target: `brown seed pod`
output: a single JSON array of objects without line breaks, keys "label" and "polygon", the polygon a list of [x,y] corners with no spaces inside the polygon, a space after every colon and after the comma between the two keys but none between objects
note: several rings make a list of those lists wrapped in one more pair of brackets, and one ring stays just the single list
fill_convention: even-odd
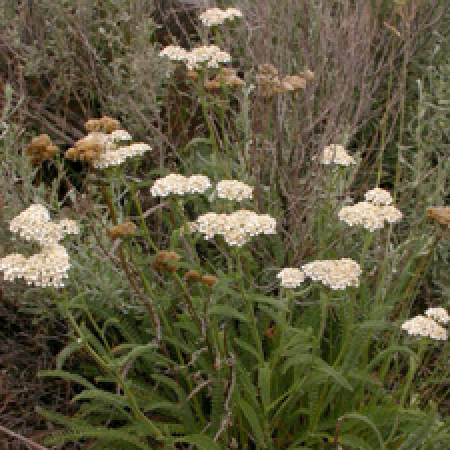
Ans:
[{"label": "brown seed pod", "polygon": [[435,221],[444,227],[450,227],[450,206],[446,206],[444,207],[431,207],[427,208],[426,213],[429,218]]},{"label": "brown seed pod", "polygon": [[306,79],[300,76],[295,75],[293,76],[287,76],[283,78],[282,83],[282,87],[287,91],[295,92],[305,88],[306,86]]},{"label": "brown seed pod", "polygon": [[167,271],[173,272],[177,270],[178,266],[170,263],[179,261],[181,257],[177,253],[169,251],[160,251],[156,256],[151,266],[155,270],[161,273]]},{"label": "brown seed pod", "polygon": [[204,275],[201,280],[203,284],[209,287],[213,287],[217,282],[218,281],[217,277],[216,277],[212,275]]},{"label": "brown seed pod", "polygon": [[31,164],[35,165],[39,165],[46,160],[50,160],[53,156],[59,152],[59,148],[57,146],[53,145],[51,140],[47,134],[41,134],[41,135],[34,137],[27,147],[27,154],[29,155]]},{"label": "brown seed pod", "polygon": [[195,270],[188,270],[184,275],[184,280],[188,282],[198,282],[201,278],[201,276],[199,272]]},{"label": "brown seed pod", "polygon": [[110,237],[113,241],[119,238],[122,238],[130,235],[133,234],[137,227],[136,226],[133,222],[129,221],[123,223],[116,226],[110,228],[108,231]]}]

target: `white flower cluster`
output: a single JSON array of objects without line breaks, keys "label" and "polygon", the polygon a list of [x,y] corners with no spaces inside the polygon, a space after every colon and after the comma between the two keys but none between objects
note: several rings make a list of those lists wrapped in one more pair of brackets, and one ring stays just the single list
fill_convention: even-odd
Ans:
[{"label": "white flower cluster", "polygon": [[242,182],[235,180],[223,180],[217,183],[216,189],[218,197],[224,199],[241,201],[245,199],[252,199],[253,195],[253,187],[250,186]]},{"label": "white flower cluster", "polygon": [[277,274],[277,278],[281,279],[281,286],[289,289],[293,289],[299,286],[305,279],[306,275],[302,270],[295,268],[284,268]]},{"label": "white flower cluster", "polygon": [[79,229],[77,223],[69,219],[64,219],[57,223],[50,221],[50,215],[48,211],[43,205],[37,204],[33,204],[10,221],[10,231],[19,234],[19,236],[28,241],[35,241],[43,245],[49,245],[57,243],[69,234],[79,234]]},{"label": "white flower cluster", "polygon": [[321,154],[320,162],[325,165],[329,165],[333,164],[345,166],[348,166],[356,163],[355,159],[350,155],[348,153],[345,148],[341,145],[337,144],[331,144],[323,149],[322,156]]},{"label": "white flower cluster", "polygon": [[430,318],[440,323],[445,324],[449,323],[450,319],[450,317],[446,309],[445,309],[441,307],[437,307],[433,308],[429,308],[425,311],[425,315],[429,318]]},{"label": "white flower cluster", "polygon": [[361,274],[361,269],[358,263],[348,258],[343,258],[338,260],[321,260],[312,262],[305,265],[302,268],[305,274],[314,281],[319,281],[332,289],[337,290],[345,289],[350,286],[357,287],[359,286],[359,278]]},{"label": "white flower cluster", "polygon": [[387,191],[378,187],[377,187],[370,190],[365,193],[365,200],[375,205],[389,205],[393,203],[393,200],[391,194]]},{"label": "white flower cluster", "polygon": [[242,13],[239,9],[233,8],[229,8],[225,10],[218,8],[210,8],[201,14],[199,17],[201,21],[204,26],[211,27],[223,24],[227,20],[232,20],[236,18],[240,18],[243,17]]},{"label": "white flower cluster", "polygon": [[435,340],[447,340],[447,331],[430,318],[420,315],[406,321],[402,324],[401,328],[409,334],[409,335],[414,336],[428,337]]},{"label": "white flower cluster", "polygon": [[[137,156],[142,156],[146,152],[152,149],[148,144],[142,143],[135,143],[126,146],[118,147],[107,145],[105,146],[106,150],[105,152],[100,154],[98,158],[93,161],[93,166],[98,169],[103,169],[112,166],[117,166],[125,162],[127,158],[131,158]],[[119,139],[120,142],[125,139]],[[109,142],[118,142],[116,141],[111,141]],[[109,134],[108,139],[109,141]]]},{"label": "white flower cluster", "polygon": [[107,135],[106,136],[109,141],[113,143],[115,143],[123,141],[131,141],[132,137],[128,131],[120,129],[114,131]]},{"label": "white flower cluster", "polygon": [[51,222],[49,213],[44,206],[37,204],[31,206],[10,221],[11,230],[27,240],[34,240],[41,244],[41,251],[28,258],[20,254],[14,253],[6,256],[0,260],[0,268],[4,273],[5,280],[12,281],[18,278],[23,278],[27,283],[40,287],[45,287],[49,286],[60,287],[64,286],[64,279],[68,277],[67,273],[70,267],[68,254],[65,248],[57,243],[67,234],[79,234],[79,228],[75,221],[68,219],[62,219],[59,223]]},{"label": "white flower cluster", "polygon": [[179,46],[171,45],[169,45],[164,48],[159,54],[159,56],[164,57],[166,57],[173,61],[177,61],[184,62],[188,59],[187,58],[188,51]]},{"label": "white flower cluster", "polygon": [[350,226],[362,226],[371,231],[384,228],[385,223],[395,223],[402,219],[402,213],[395,206],[390,204],[392,200],[390,193],[378,188],[368,191],[365,195],[366,201],[360,202],[353,205],[343,207],[338,214],[339,218]]},{"label": "white flower cluster", "polygon": [[215,235],[219,235],[223,236],[228,245],[236,246],[240,247],[249,241],[251,237],[261,234],[276,234],[276,220],[268,215],[260,215],[248,210],[239,210],[230,214],[224,214],[208,213],[201,216],[196,221],[199,233],[203,233],[206,239],[212,239]]},{"label": "white flower cluster", "polygon": [[156,180],[150,191],[153,197],[166,197],[172,194],[181,195],[197,193],[203,193],[212,186],[208,177],[201,175],[195,175],[188,177],[177,174],[170,174],[162,178]]},{"label": "white flower cluster", "polygon": [[217,69],[221,63],[227,63],[231,62],[231,58],[230,54],[222,50],[215,45],[208,45],[195,48],[187,53],[186,65],[189,70],[196,70],[200,69],[205,66],[208,68]]}]

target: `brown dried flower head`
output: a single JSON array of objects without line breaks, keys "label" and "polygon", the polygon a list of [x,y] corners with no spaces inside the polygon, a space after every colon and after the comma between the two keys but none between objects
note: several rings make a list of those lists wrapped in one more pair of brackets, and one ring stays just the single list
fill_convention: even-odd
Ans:
[{"label": "brown dried flower head", "polygon": [[212,275],[204,275],[201,280],[202,280],[202,283],[207,286],[212,288],[217,282],[218,281],[217,277],[216,277]]},{"label": "brown dried flower head", "polygon": [[116,240],[116,239],[125,237],[130,235],[133,234],[137,227],[136,226],[133,222],[129,221],[123,223],[116,226],[110,228],[108,232],[112,241]]},{"label": "brown dried flower head", "polygon": [[111,133],[116,130],[120,129],[120,122],[113,118],[106,116],[101,117],[103,118],[97,119],[92,119],[88,120],[85,124],[85,128],[87,132],[94,132],[94,131],[98,132]]},{"label": "brown dried flower head", "polygon": [[435,221],[439,224],[444,227],[450,227],[450,206],[446,206],[444,207],[429,207],[426,212],[428,217]]},{"label": "brown dried flower head", "polygon": [[269,64],[263,64],[258,67],[258,72],[256,76],[256,82],[258,86],[258,90],[259,94],[263,97],[272,97],[277,94],[283,92],[283,87],[279,77],[278,71],[273,65]]},{"label": "brown dried flower head", "polygon": [[27,148],[27,153],[30,158],[31,165],[37,165],[41,164],[44,160],[50,160],[53,156],[59,152],[59,148],[57,146],[53,145],[51,140],[47,134],[41,134],[41,135],[34,137],[30,143]]},{"label": "brown dried flower head", "polygon": [[98,159],[101,154],[105,151],[105,134],[98,132],[91,132],[90,134],[81,139],[76,142],[74,147],[66,151],[65,156],[68,159],[75,161],[81,161],[92,162]]},{"label": "brown dried flower head", "polygon": [[282,86],[285,91],[296,92],[298,91],[306,88],[306,79],[302,77],[297,75],[292,75],[294,76],[287,76],[283,78],[282,82]]},{"label": "brown dried flower head", "polygon": [[239,77],[234,69],[230,68],[221,68],[220,72],[211,80],[205,81],[205,88],[207,91],[214,92],[220,91],[222,82],[226,87],[232,89],[236,89],[245,85],[245,82]]},{"label": "brown dried flower head", "polygon": [[199,272],[195,270],[188,270],[184,275],[184,280],[188,282],[198,282],[202,278]]},{"label": "brown dried flower head", "polygon": [[175,265],[172,263],[179,261],[181,257],[177,253],[169,251],[160,251],[156,256],[152,264],[152,268],[158,272],[162,273],[167,271],[174,272],[179,268]]}]

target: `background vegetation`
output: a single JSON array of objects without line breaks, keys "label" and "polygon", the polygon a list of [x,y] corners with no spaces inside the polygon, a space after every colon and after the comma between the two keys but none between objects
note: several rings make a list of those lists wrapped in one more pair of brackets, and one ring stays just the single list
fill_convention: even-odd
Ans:
[{"label": "background vegetation", "polygon": [[[254,240],[244,249],[245,273],[238,275],[237,257],[225,246],[178,238],[183,216],[170,221],[171,203],[155,201],[147,190],[156,178],[169,172],[202,173],[218,181],[226,171],[213,158],[213,141],[195,88],[182,69],[173,70],[157,53],[171,42],[192,48],[207,36],[197,20],[196,3],[173,10],[166,2],[132,1],[4,1],[0,6],[1,139],[0,194],[0,241],[2,256],[13,251],[30,251],[30,247],[11,239],[7,222],[32,202],[45,202],[54,216],[75,218],[82,224],[83,234],[67,243],[73,267],[68,290],[69,308],[43,290],[2,282],[2,382],[7,398],[0,411],[5,426],[40,443],[49,434],[48,446],[64,442],[84,448],[158,448],[162,441],[143,417],[136,416],[114,377],[119,374],[138,406],[165,437],[202,448],[228,448],[236,438],[241,448],[381,448],[448,448],[448,343],[429,347],[423,364],[417,365],[418,347],[399,334],[399,323],[431,306],[448,306],[450,292],[448,234],[426,219],[426,207],[449,204],[450,13],[447,0],[351,1],[241,0],[216,4],[241,8],[245,19],[220,31],[220,46],[228,50],[247,87],[231,98],[225,113],[210,99],[215,135],[222,151],[228,143],[233,176],[255,186],[256,199],[251,208],[277,217],[278,236]],[[125,243],[134,256],[140,292],[149,284],[151,300],[172,329],[163,333],[169,356],[143,348],[158,339],[153,320],[120,264],[118,250],[107,234],[113,218],[101,194],[99,181],[87,166],[65,160],[62,153],[84,134],[84,121],[106,114],[118,118],[136,139],[151,143],[154,150],[139,162],[111,175],[113,201],[119,221],[134,220],[142,229]],[[299,266],[314,259],[350,257],[363,263],[364,277],[357,295],[357,324],[349,343],[346,339],[346,296],[340,296],[328,319],[325,339],[318,338],[323,314],[324,291],[310,286],[294,296],[288,343],[270,332],[281,329],[282,300],[275,274],[284,266]],[[212,340],[220,347],[228,339],[231,351],[220,369],[213,354],[194,355],[202,348],[190,309],[183,305],[184,292],[176,278],[156,275],[150,268],[155,256],[147,237],[161,249],[175,249],[182,257],[179,271],[197,267],[220,278],[213,295],[217,313],[210,313]],[[351,199],[359,200],[376,183],[392,192],[405,218],[399,225],[374,235],[370,242],[366,234],[338,222],[337,211]],[[298,96],[280,95],[271,100],[258,100],[251,88],[258,64],[271,63],[285,76],[310,68],[316,76]],[[319,165],[317,157],[325,145],[339,141],[359,160],[355,169],[338,174]],[[30,164],[25,149],[32,136],[45,131],[61,147],[61,154],[37,168]],[[240,275],[258,318],[257,331],[268,365],[260,363],[240,288]],[[87,343],[110,365],[109,371],[97,365],[66,320],[69,309]],[[186,214],[190,220],[212,208],[206,198],[186,203]],[[190,294],[198,310],[206,289],[192,286]],[[38,369],[61,370],[38,380]],[[230,408],[233,426],[221,428]],[[193,387],[207,381],[204,388],[191,397]],[[308,354],[318,358],[310,367],[305,363]],[[311,377],[302,387],[296,384],[306,375]],[[337,358],[345,343],[346,357]],[[4,445],[22,445],[13,438]],[[141,214],[133,194],[138,192]],[[79,402],[67,404],[77,394]]]}]

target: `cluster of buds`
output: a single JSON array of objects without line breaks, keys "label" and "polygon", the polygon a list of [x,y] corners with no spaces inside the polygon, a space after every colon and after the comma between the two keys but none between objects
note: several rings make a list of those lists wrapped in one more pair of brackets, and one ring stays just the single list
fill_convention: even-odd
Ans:
[{"label": "cluster of buds", "polygon": [[108,134],[120,129],[120,122],[113,118],[106,116],[101,117],[103,118],[97,119],[92,119],[88,120],[85,124],[85,128],[88,133],[95,132],[102,132]]},{"label": "cluster of buds", "polygon": [[203,276],[196,270],[190,270],[185,273],[183,278],[186,282],[193,283],[200,282],[206,286],[211,287],[212,287],[217,283],[218,279],[213,275],[203,275]]},{"label": "cluster of buds", "polygon": [[269,98],[284,92],[290,92],[294,93],[306,88],[307,82],[312,80],[314,78],[314,74],[312,71],[308,70],[297,75],[292,75],[281,78],[277,69],[271,64],[263,64],[258,67],[258,71],[256,75],[256,81],[258,88],[259,95],[263,97]]},{"label": "cluster of buds", "polygon": [[27,153],[30,159],[31,165],[40,165],[43,161],[52,159],[59,151],[59,148],[53,144],[51,140],[47,134],[41,134],[41,135],[34,137],[27,147]]},{"label": "cluster of buds", "polygon": [[123,238],[133,234],[135,231],[137,227],[136,226],[133,222],[129,221],[128,221],[110,228],[108,231],[108,233],[112,241],[114,241],[120,238]]},{"label": "cluster of buds", "polygon": [[[235,70],[231,68],[221,68],[219,73],[211,80],[206,80],[204,85],[206,90],[210,92],[217,92],[221,90],[223,85],[227,88],[232,90],[237,89],[244,86],[245,82],[237,75]],[[197,73],[194,71],[195,75]]]},{"label": "cluster of buds", "polygon": [[160,273],[169,272],[175,272],[178,268],[177,263],[181,257],[177,253],[170,251],[161,251],[156,254],[151,266],[154,270]]}]

